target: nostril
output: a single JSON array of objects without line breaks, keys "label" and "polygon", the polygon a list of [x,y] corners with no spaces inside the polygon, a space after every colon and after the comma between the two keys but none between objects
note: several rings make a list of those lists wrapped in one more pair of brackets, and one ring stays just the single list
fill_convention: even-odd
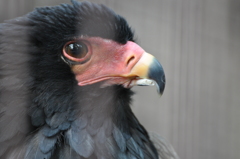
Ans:
[{"label": "nostril", "polygon": [[128,60],[127,63],[127,67],[135,58],[135,56],[131,56]]}]

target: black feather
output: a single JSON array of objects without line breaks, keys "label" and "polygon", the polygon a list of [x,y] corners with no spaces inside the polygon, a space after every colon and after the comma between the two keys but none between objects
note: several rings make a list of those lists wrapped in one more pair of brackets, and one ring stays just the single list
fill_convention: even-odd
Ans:
[{"label": "black feather", "polygon": [[62,49],[65,43],[80,36],[90,37],[91,36],[114,40],[119,43],[124,44],[128,41],[134,41],[132,31],[125,19],[115,13],[110,9],[103,5],[99,5],[88,2],[82,2],[72,1],[73,5],[65,4],[53,7],[49,7],[37,8],[32,12],[22,17],[8,21],[0,25],[0,90],[1,94],[0,113],[0,158],[6,158],[6,156],[23,156],[27,159],[83,158],[94,159],[114,158],[117,159],[132,159],[136,158],[157,159],[157,152],[149,138],[148,134],[136,118],[133,113],[130,107],[132,91],[119,85],[110,86],[105,88],[100,88],[100,84],[94,84],[89,86],[79,87],[70,67],[61,59]]},{"label": "black feather", "polygon": [[125,138],[124,139],[123,135],[117,127],[114,127],[113,130],[113,136],[117,144],[120,149],[120,151],[125,152],[127,147],[127,143],[125,142],[127,142]]},{"label": "black feather", "polygon": [[74,129],[76,130],[70,129],[67,133],[67,138],[69,139],[69,143],[71,147],[72,148],[81,156],[88,158],[93,154],[94,150],[94,142],[91,136],[87,132],[85,129]]},{"label": "black feather", "polygon": [[50,137],[50,138],[43,135],[41,131],[39,131],[39,132],[32,136],[31,140],[29,141],[27,150],[26,151],[24,159],[49,159],[51,156],[54,150],[55,145],[57,141],[57,137]]},{"label": "black feather", "polygon": [[54,136],[58,133],[59,133],[60,130],[57,128],[52,128],[48,126],[45,126],[41,128],[42,130],[44,135],[48,137],[50,137]]},{"label": "black feather", "polygon": [[142,150],[139,146],[135,141],[133,138],[130,138],[127,142],[127,147],[129,151],[129,153],[130,153],[134,156],[140,159],[143,159],[144,157]]}]

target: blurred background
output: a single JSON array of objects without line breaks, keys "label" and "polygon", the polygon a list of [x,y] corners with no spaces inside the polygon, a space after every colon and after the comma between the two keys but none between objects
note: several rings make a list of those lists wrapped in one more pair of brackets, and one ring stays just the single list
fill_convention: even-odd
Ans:
[{"label": "blurred background", "polygon": [[[161,98],[158,96],[154,87],[140,87],[134,88],[136,95],[134,96],[133,109],[142,124],[150,131],[155,131],[171,142],[181,159],[240,159],[240,45],[240,0],[126,0],[90,0],[90,1],[104,4],[111,8],[119,14],[125,17],[135,31],[137,42],[148,52],[156,56],[162,64],[165,70],[167,83],[164,94]],[[0,0],[0,23],[5,20],[23,15],[31,11],[36,7],[54,5],[61,3],[70,3],[70,0]]]}]

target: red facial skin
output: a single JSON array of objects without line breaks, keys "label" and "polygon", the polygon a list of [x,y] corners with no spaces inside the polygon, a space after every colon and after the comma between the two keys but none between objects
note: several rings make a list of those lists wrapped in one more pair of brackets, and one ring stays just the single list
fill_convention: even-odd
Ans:
[{"label": "red facial skin", "polygon": [[67,58],[73,61],[79,62],[83,62],[83,64],[72,65],[72,72],[74,73],[79,86],[82,86],[104,81],[104,85],[121,84],[125,85],[127,87],[132,79],[136,78],[136,75],[131,75],[130,73],[135,64],[138,62],[144,52],[145,52],[140,46],[133,42],[129,41],[125,44],[121,44],[111,40],[103,39],[98,37],[82,38],[76,40],[81,41],[85,43],[88,48],[88,52],[86,56],[81,59],[79,59],[69,56],[63,49],[63,55]]}]

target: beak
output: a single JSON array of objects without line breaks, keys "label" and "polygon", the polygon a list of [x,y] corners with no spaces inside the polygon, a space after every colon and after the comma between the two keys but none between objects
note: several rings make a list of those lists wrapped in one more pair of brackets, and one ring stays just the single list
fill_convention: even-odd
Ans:
[{"label": "beak", "polygon": [[140,78],[136,80],[131,84],[134,85],[145,86],[156,85],[158,93],[161,95],[162,95],[165,87],[165,76],[164,71],[161,65],[155,57],[150,54],[145,52],[140,59],[134,66],[130,72],[130,73],[125,76],[127,77],[136,76]]}]

